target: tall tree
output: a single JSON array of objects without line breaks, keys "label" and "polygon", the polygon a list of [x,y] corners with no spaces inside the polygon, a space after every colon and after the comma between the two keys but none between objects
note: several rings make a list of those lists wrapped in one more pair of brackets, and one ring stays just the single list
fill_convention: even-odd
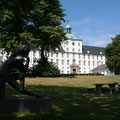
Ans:
[{"label": "tall tree", "polygon": [[31,29],[36,40],[35,45],[36,43],[36,47],[40,48],[41,54],[41,59],[45,60],[45,53],[46,51],[49,52],[49,50],[54,50],[60,46],[62,42],[66,40],[64,29],[61,25],[61,21],[63,20],[64,21],[63,17],[66,15],[62,12],[65,10],[61,8],[61,4],[60,4],[59,0],[37,0],[36,3],[36,5],[34,7],[34,11],[33,11],[31,16],[32,22],[34,24],[31,24],[32,28]]},{"label": "tall tree", "polygon": [[18,47],[19,47],[24,44],[31,44],[33,40],[32,34],[27,31],[27,27],[29,22],[30,16],[31,10],[32,12],[34,0],[1,0],[0,3],[0,47],[5,48],[5,52],[6,50],[8,53],[13,51]]},{"label": "tall tree", "polygon": [[28,44],[30,45],[41,49],[41,58],[45,58],[45,52],[51,50],[55,50],[56,47],[59,47],[60,43],[66,39],[65,36],[64,29],[61,25],[61,21],[65,19],[62,18],[66,15],[62,12],[64,11],[61,7],[59,0],[1,0],[0,3],[0,47],[4,47],[7,52],[11,52],[15,50],[15,49],[23,44]]},{"label": "tall tree", "polygon": [[116,35],[116,37],[114,38],[112,38],[112,43],[108,44],[106,48],[105,49],[106,59],[106,63],[110,71],[114,72],[116,74],[120,74],[120,35]]}]

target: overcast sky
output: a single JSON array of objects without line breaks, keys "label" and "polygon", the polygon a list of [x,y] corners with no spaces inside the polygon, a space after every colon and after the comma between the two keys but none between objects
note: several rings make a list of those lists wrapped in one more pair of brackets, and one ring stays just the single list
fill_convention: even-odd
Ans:
[{"label": "overcast sky", "polygon": [[[115,35],[120,34],[120,0],[60,0],[60,1],[63,6],[61,7],[67,11],[63,12],[66,14],[65,20],[69,19],[70,26],[72,27],[72,33],[78,38],[83,40],[83,45],[95,46],[102,47],[107,47],[105,46],[109,43],[111,43],[111,37],[115,37]],[[68,24],[66,23],[61,24],[65,27]]]}]

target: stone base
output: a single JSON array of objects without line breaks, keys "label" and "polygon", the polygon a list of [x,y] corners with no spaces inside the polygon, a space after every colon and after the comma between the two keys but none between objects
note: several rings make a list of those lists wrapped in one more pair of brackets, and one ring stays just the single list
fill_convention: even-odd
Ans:
[{"label": "stone base", "polygon": [[2,99],[0,99],[0,113],[6,113],[21,112],[33,112],[37,113],[44,112],[50,112],[52,108],[52,106],[51,99],[47,98],[42,98],[26,97],[6,97]]}]

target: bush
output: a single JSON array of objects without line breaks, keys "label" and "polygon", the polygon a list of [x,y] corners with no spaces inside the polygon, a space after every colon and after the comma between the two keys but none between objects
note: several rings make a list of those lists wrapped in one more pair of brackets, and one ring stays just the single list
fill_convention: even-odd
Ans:
[{"label": "bush", "polygon": [[40,58],[37,62],[37,64],[33,66],[33,68],[29,70],[29,72],[32,76],[41,77],[55,77],[60,76],[60,71],[55,64],[47,61],[47,58],[46,61],[45,59],[43,63]]}]

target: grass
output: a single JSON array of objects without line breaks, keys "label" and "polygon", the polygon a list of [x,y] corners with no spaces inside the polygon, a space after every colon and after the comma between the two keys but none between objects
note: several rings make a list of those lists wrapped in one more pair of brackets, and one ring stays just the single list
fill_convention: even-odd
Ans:
[{"label": "grass", "polygon": [[[76,76],[72,77],[68,77],[62,78],[64,77],[54,78],[26,78],[26,89],[28,89],[35,92],[45,94],[52,99],[53,105],[52,112],[48,113],[40,113],[42,114],[34,113],[22,113],[4,114],[0,114],[0,120],[51,120],[104,120],[102,119],[109,120],[119,120],[120,118],[120,96],[119,94],[113,95],[103,95],[87,94],[87,92],[86,88],[91,87],[96,87],[92,84],[97,83],[106,83],[119,82],[120,84],[120,76]],[[22,95],[9,86],[7,86],[7,95],[19,96],[23,96]]]}]

